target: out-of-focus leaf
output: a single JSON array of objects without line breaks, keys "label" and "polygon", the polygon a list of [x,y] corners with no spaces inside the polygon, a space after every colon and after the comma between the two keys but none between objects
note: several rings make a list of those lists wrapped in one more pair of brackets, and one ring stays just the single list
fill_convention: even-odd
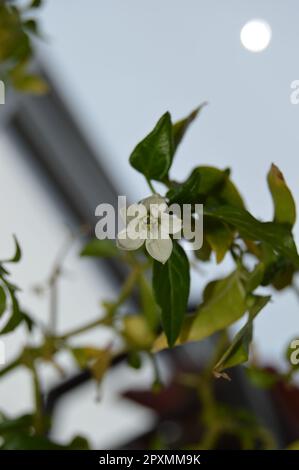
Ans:
[{"label": "out-of-focus leaf", "polygon": [[274,206],[274,221],[278,223],[287,224],[292,227],[296,220],[296,206],[292,194],[285,181],[283,175],[277,166],[276,167],[273,163],[267,177],[269,187],[271,194]]},{"label": "out-of-focus leaf", "polygon": [[129,352],[127,358],[128,363],[132,368],[136,369],[140,369],[141,365],[142,367],[142,362],[140,353],[138,351],[134,350],[133,350]]},{"label": "out-of-focus leaf", "polygon": [[205,262],[210,260],[212,250],[210,245],[207,240],[206,232],[204,229],[203,238],[203,243],[202,247],[194,252],[197,259],[198,259],[201,261]]},{"label": "out-of-focus leaf", "polygon": [[283,289],[291,284],[292,284],[294,274],[296,269],[294,263],[289,259],[282,255],[277,253],[267,244],[263,243],[261,246],[261,253],[260,257],[263,261],[264,267],[264,273],[263,278],[261,284],[264,286],[271,284],[278,290]]},{"label": "out-of-focus leaf", "polygon": [[248,274],[245,285],[246,287],[246,291],[249,293],[253,292],[262,282],[263,280],[265,269],[264,263],[260,262],[261,263],[256,264],[252,272],[248,273]]},{"label": "out-of-focus leaf", "polygon": [[152,288],[143,274],[141,273],[138,278],[138,282],[140,295],[140,300],[141,304],[142,312],[147,321],[149,326],[153,330],[158,326],[159,320],[160,310],[155,300]]},{"label": "out-of-focus leaf", "polygon": [[234,207],[245,208],[245,206],[242,198],[234,183],[232,182],[230,178],[226,178],[226,179],[219,192],[218,198],[224,203],[230,205]]},{"label": "out-of-focus leaf", "polygon": [[17,76],[11,76],[11,80],[13,85],[17,90],[22,92],[35,94],[38,95],[43,95],[49,91],[49,87],[45,80],[40,77],[40,76],[27,73],[26,74]]},{"label": "out-of-focus leaf", "polygon": [[23,24],[24,28],[31,33],[38,36],[40,35],[38,27],[38,25],[35,19],[27,19]]},{"label": "out-of-focus leaf", "polygon": [[232,230],[228,228],[226,224],[219,222],[213,222],[215,223],[210,223],[205,227],[206,233],[206,237],[209,244],[215,253],[216,254],[216,258],[217,264],[221,262],[230,248],[232,244],[234,237]]},{"label": "out-of-focus leaf", "polygon": [[44,0],[32,0],[31,5],[30,3],[30,8],[38,8],[42,5],[43,1]]},{"label": "out-of-focus leaf", "polygon": [[82,368],[87,368],[92,360],[95,360],[102,351],[103,350],[101,350],[97,348],[86,346],[87,347],[83,347],[71,348],[71,352],[75,360],[81,369]]},{"label": "out-of-focus leaf", "polygon": [[30,436],[30,435],[22,433],[14,433],[5,439],[1,447],[1,450],[85,450],[89,449],[88,441],[84,438],[79,436],[74,438],[68,445],[62,445],[58,444],[43,436],[34,435]]},{"label": "out-of-focus leaf", "polygon": [[172,162],[174,151],[174,147],[171,118],[170,115],[167,111],[160,119],[151,133],[146,136],[135,148],[132,153],[129,160],[131,165],[138,171],[142,173],[146,178],[161,181],[166,178]]},{"label": "out-of-focus leaf", "polygon": [[275,373],[266,369],[262,369],[257,367],[249,367],[245,369],[248,377],[252,384],[257,387],[262,388],[266,388],[264,389],[271,388],[279,380],[279,376]]},{"label": "out-of-focus leaf", "polygon": [[217,331],[227,327],[243,316],[247,308],[245,300],[245,291],[240,279],[240,275],[237,270],[227,277],[209,284],[207,286],[204,293],[204,300],[197,311],[189,332],[187,336],[187,341],[195,341],[200,340],[211,335]]},{"label": "out-of-focus leaf", "polygon": [[31,316],[27,313],[23,311],[22,313],[24,324],[25,322],[28,331],[31,333],[35,325],[35,322]]},{"label": "out-of-focus leaf", "polygon": [[136,314],[138,315],[128,315],[124,317],[123,322],[123,335],[126,340],[131,347],[138,350],[147,350],[151,348],[154,341],[155,337],[146,320],[143,316]]},{"label": "out-of-focus leaf", "polygon": [[24,317],[19,307],[19,304],[14,292],[10,289],[9,289],[12,305],[12,310],[11,315],[5,326],[4,326],[0,332],[0,334],[6,334],[11,332],[17,328],[22,322],[24,319]]},{"label": "out-of-focus leaf", "polygon": [[7,433],[12,432],[27,430],[27,431],[32,427],[34,419],[33,415],[29,414],[26,414],[13,419],[9,419],[5,417],[0,418],[0,435],[3,435]]},{"label": "out-of-focus leaf", "polygon": [[9,263],[16,263],[20,261],[22,256],[22,254],[20,246],[17,239],[15,235],[12,237],[14,238],[15,246],[15,251],[13,257],[9,259],[1,261],[5,263],[11,262]]},{"label": "out-of-focus leaf", "polygon": [[97,239],[92,239],[94,240],[89,241],[81,251],[80,256],[99,257],[103,257],[105,258],[110,257],[114,257],[119,256],[119,251],[113,241],[108,239],[101,240]]},{"label": "out-of-focus leaf", "polygon": [[0,288],[0,317],[2,316],[6,309],[6,295],[5,291],[1,285]]},{"label": "out-of-focus leaf", "polygon": [[272,249],[285,256],[299,268],[299,258],[294,240],[290,231],[285,226],[271,222],[261,222],[256,219],[247,211],[236,207],[228,206],[220,206],[210,207],[204,206],[204,214],[215,218],[231,225],[237,229],[241,236],[247,239],[264,242],[270,245]]},{"label": "out-of-focus leaf", "polygon": [[103,377],[108,369],[110,365],[112,359],[112,355],[110,350],[108,349],[104,349],[100,351],[99,352],[97,357],[95,360],[89,367],[93,376],[97,382],[98,383],[102,382]]},{"label": "out-of-focus leaf", "polygon": [[269,301],[271,297],[254,296],[254,304],[250,307],[249,312],[249,316],[248,320],[241,330],[237,333],[229,347],[224,353],[219,360],[215,366],[214,370],[219,373],[220,373],[224,370],[246,362],[248,359],[249,351],[249,347],[252,341],[253,321],[256,316],[265,306]]},{"label": "out-of-focus leaf", "polygon": [[187,117],[173,124],[173,133],[174,145],[175,151],[182,140],[191,123],[195,120],[198,115],[207,104],[207,102],[204,102],[190,113]]},{"label": "out-of-focus leaf", "polygon": [[155,261],[153,269],[153,287],[157,303],[161,307],[162,325],[168,341],[169,346],[173,346],[180,332],[187,308],[188,299],[189,295],[190,283],[189,262],[184,250],[178,243],[174,242],[172,254],[168,260],[164,265]]}]

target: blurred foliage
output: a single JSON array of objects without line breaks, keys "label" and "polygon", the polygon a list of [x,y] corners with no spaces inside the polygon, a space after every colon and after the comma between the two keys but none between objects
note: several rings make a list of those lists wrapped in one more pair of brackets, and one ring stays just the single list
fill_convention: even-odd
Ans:
[{"label": "blurred foliage", "polygon": [[31,72],[31,67],[34,56],[34,38],[40,38],[41,36],[35,14],[36,10],[42,5],[42,0],[37,0],[29,1],[24,6],[24,2],[3,0],[0,3],[0,79],[12,86],[18,91],[36,94],[42,94],[46,92],[48,87],[45,81],[39,76]]},{"label": "blurred foliage", "polygon": [[[47,282],[36,288],[37,292],[49,291],[51,307],[48,325],[40,325],[19,306],[18,289],[10,280],[8,265],[21,260],[21,249],[15,239],[15,256],[0,263],[0,316],[3,321],[1,336],[25,325],[29,332],[28,343],[14,360],[0,370],[0,377],[10,373],[20,367],[25,367],[32,378],[35,406],[33,414],[9,419],[3,415],[0,423],[0,433],[3,448],[61,448],[46,438],[51,425],[49,417],[45,414],[39,372],[40,363],[49,362],[61,375],[60,355],[63,351],[70,354],[78,368],[90,371],[98,386],[116,358],[125,356],[130,367],[141,368],[144,355],[151,359],[154,372],[153,391],[164,394],[155,357],[158,351],[188,343],[200,341],[217,333],[219,337],[212,363],[207,364],[202,373],[184,374],[184,384],[197,390],[203,406],[202,413],[195,417],[205,429],[200,441],[188,443],[195,448],[214,448],[223,432],[238,436],[242,448],[273,448],[275,444],[270,432],[264,429],[256,419],[242,411],[225,407],[214,397],[213,384],[217,378],[230,380],[230,368],[249,362],[251,344],[254,337],[254,321],[267,305],[270,311],[270,295],[277,290],[294,287],[294,276],[299,268],[299,258],[292,232],[296,217],[295,202],[281,172],[275,165],[271,166],[267,180],[273,204],[273,217],[267,222],[256,219],[246,208],[245,203],[231,176],[231,171],[201,164],[194,169],[185,181],[172,181],[170,173],[176,150],[189,126],[204,107],[205,103],[174,125],[170,113],[164,114],[150,133],[136,146],[130,157],[130,164],[145,177],[151,191],[155,192],[154,185],[157,180],[165,186],[165,200],[169,203],[190,204],[193,209],[197,203],[204,203],[204,242],[202,248],[192,253],[192,257],[186,255],[184,245],[174,240],[172,253],[164,265],[154,260],[142,248],[136,252],[119,250],[111,240],[89,240],[80,252],[81,257],[93,257],[98,260],[112,258],[126,269],[127,275],[116,299],[103,301],[101,312],[93,321],[59,335],[53,318],[57,318],[57,289],[65,254],[60,255]],[[11,36],[7,31],[7,38],[3,43],[2,60],[11,62],[10,76],[32,54],[27,23],[15,7],[2,4],[1,20],[18,33]],[[215,279],[202,288],[202,294],[192,312],[188,311],[190,283],[190,270],[206,262],[220,264],[226,257],[230,257],[235,267],[224,276]],[[251,361],[247,371],[248,379],[256,386],[270,389],[281,380],[289,384],[297,370],[288,359],[289,369],[285,374],[268,371]],[[103,348],[87,344],[78,348],[73,346],[72,338],[96,327],[112,330],[117,341]],[[244,317],[244,325],[234,337],[230,339],[229,326]],[[81,437],[76,437],[67,448],[87,448],[89,444]],[[31,346],[31,329],[38,329],[42,338],[39,345]],[[33,2],[30,7],[38,7],[41,2]],[[31,21],[31,30],[37,29]]]}]

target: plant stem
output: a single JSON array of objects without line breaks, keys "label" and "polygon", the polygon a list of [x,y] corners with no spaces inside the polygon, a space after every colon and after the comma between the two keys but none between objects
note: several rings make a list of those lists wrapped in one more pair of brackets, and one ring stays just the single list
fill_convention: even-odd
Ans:
[{"label": "plant stem", "polygon": [[104,326],[108,326],[112,323],[105,317],[93,321],[88,323],[87,324],[77,328],[75,328],[66,333],[62,335],[58,336],[55,337],[56,340],[65,340],[71,337],[85,332],[97,326],[103,325]]},{"label": "plant stem", "polygon": [[38,375],[35,366],[33,365],[31,370],[33,375],[33,386],[35,402],[35,421],[34,425],[35,427],[36,433],[40,435],[43,434],[44,430],[44,425],[43,404],[42,397]]},{"label": "plant stem", "polygon": [[154,188],[150,179],[148,178],[146,178],[147,183],[150,189],[153,194],[157,194]]}]

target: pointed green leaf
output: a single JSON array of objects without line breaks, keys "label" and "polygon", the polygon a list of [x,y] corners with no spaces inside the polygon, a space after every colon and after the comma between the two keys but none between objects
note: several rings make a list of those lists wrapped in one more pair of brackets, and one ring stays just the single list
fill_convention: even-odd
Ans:
[{"label": "pointed green leaf", "polygon": [[175,151],[182,140],[185,134],[191,123],[195,120],[198,115],[207,104],[207,102],[204,102],[190,113],[187,117],[173,124],[173,130],[174,145]]},{"label": "pointed green leaf", "polygon": [[190,283],[189,262],[184,250],[178,243],[174,242],[173,250],[171,256],[164,265],[156,261],[154,262],[153,273],[153,287],[157,303],[161,307],[162,323],[163,329],[167,337],[169,346],[173,346],[181,330],[182,325],[187,308],[188,299],[189,295]]},{"label": "pointed green leaf", "polygon": [[170,114],[167,112],[160,118],[153,131],[138,144],[133,151],[129,159],[130,163],[135,169],[143,174],[146,178],[161,181],[166,177],[170,168],[173,159],[174,149],[172,127]]},{"label": "pointed green leaf", "polygon": [[219,373],[228,368],[230,368],[245,362],[248,360],[249,351],[249,347],[252,340],[253,325],[253,321],[256,316],[265,306],[269,301],[271,297],[254,296],[254,303],[249,310],[249,316],[248,320],[242,329],[237,333],[229,347],[222,356],[217,363],[214,370]]},{"label": "pointed green leaf", "polygon": [[186,203],[203,203],[205,197],[214,191],[219,189],[227,177],[225,172],[216,168],[208,166],[200,166],[195,168],[185,182],[177,185],[168,191],[167,196],[169,199],[169,203],[177,203],[181,204]]},{"label": "pointed green leaf", "polygon": [[268,184],[271,194],[274,206],[274,221],[278,223],[287,224],[292,227],[296,220],[296,206],[292,194],[285,181],[283,175],[277,166],[276,167],[273,163],[267,177]]},{"label": "pointed green leaf", "polygon": [[19,304],[17,299],[13,290],[9,289],[12,304],[11,311],[12,309],[11,315],[5,326],[4,326],[0,332],[0,334],[6,334],[11,332],[17,328],[22,322],[24,319],[23,315],[19,307]]},{"label": "pointed green leaf", "polygon": [[141,305],[142,313],[145,317],[149,326],[153,329],[157,327],[159,320],[160,310],[155,300],[153,291],[152,287],[149,283],[142,272],[138,278],[138,282],[140,295],[140,301]]},{"label": "pointed green leaf", "polygon": [[12,263],[16,263],[20,261],[22,254],[20,246],[17,239],[15,235],[12,237],[14,238],[15,246],[15,251],[13,257],[9,259],[2,261],[5,263],[9,262]]},{"label": "pointed green leaf", "polygon": [[230,248],[232,244],[234,237],[232,230],[227,227],[227,225],[220,222],[214,221],[216,223],[209,223],[206,227],[206,237],[209,244],[215,253],[216,255],[216,260],[219,264],[224,258],[227,252]]},{"label": "pointed green leaf", "polygon": [[186,339],[190,341],[200,340],[209,336],[218,331],[227,327],[243,316],[246,310],[245,291],[240,279],[240,275],[237,270],[227,277],[217,281],[214,281],[207,286],[204,293],[204,300],[198,309]]},{"label": "pointed green leaf", "polygon": [[299,258],[294,240],[290,231],[285,226],[272,222],[261,222],[256,219],[246,210],[230,206],[224,206],[204,207],[204,214],[225,222],[231,225],[237,229],[241,236],[247,239],[264,242],[270,245],[272,249],[285,256],[299,268]]}]

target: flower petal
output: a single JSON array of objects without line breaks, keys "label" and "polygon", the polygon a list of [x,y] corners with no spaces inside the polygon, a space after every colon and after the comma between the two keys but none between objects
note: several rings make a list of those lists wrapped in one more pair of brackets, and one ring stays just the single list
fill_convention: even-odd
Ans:
[{"label": "flower petal", "polygon": [[144,242],[144,239],[140,238],[135,238],[135,239],[130,237],[126,229],[122,229],[118,234],[116,242],[118,247],[121,249],[129,251],[134,250],[136,250],[142,246]]},{"label": "flower petal", "polygon": [[169,237],[168,239],[146,240],[146,248],[149,254],[155,259],[160,262],[164,264],[169,258],[171,254],[173,246],[172,240]]},{"label": "flower petal", "polygon": [[151,205],[158,205],[165,204],[165,199],[161,196],[158,194],[154,194],[140,201],[142,202],[139,203],[143,204],[148,212],[150,211]]},{"label": "flower petal", "polygon": [[164,212],[161,216],[161,228],[163,233],[168,232],[168,234],[175,234],[181,231],[182,227],[182,220],[178,217],[176,215],[172,215],[165,213]]}]

